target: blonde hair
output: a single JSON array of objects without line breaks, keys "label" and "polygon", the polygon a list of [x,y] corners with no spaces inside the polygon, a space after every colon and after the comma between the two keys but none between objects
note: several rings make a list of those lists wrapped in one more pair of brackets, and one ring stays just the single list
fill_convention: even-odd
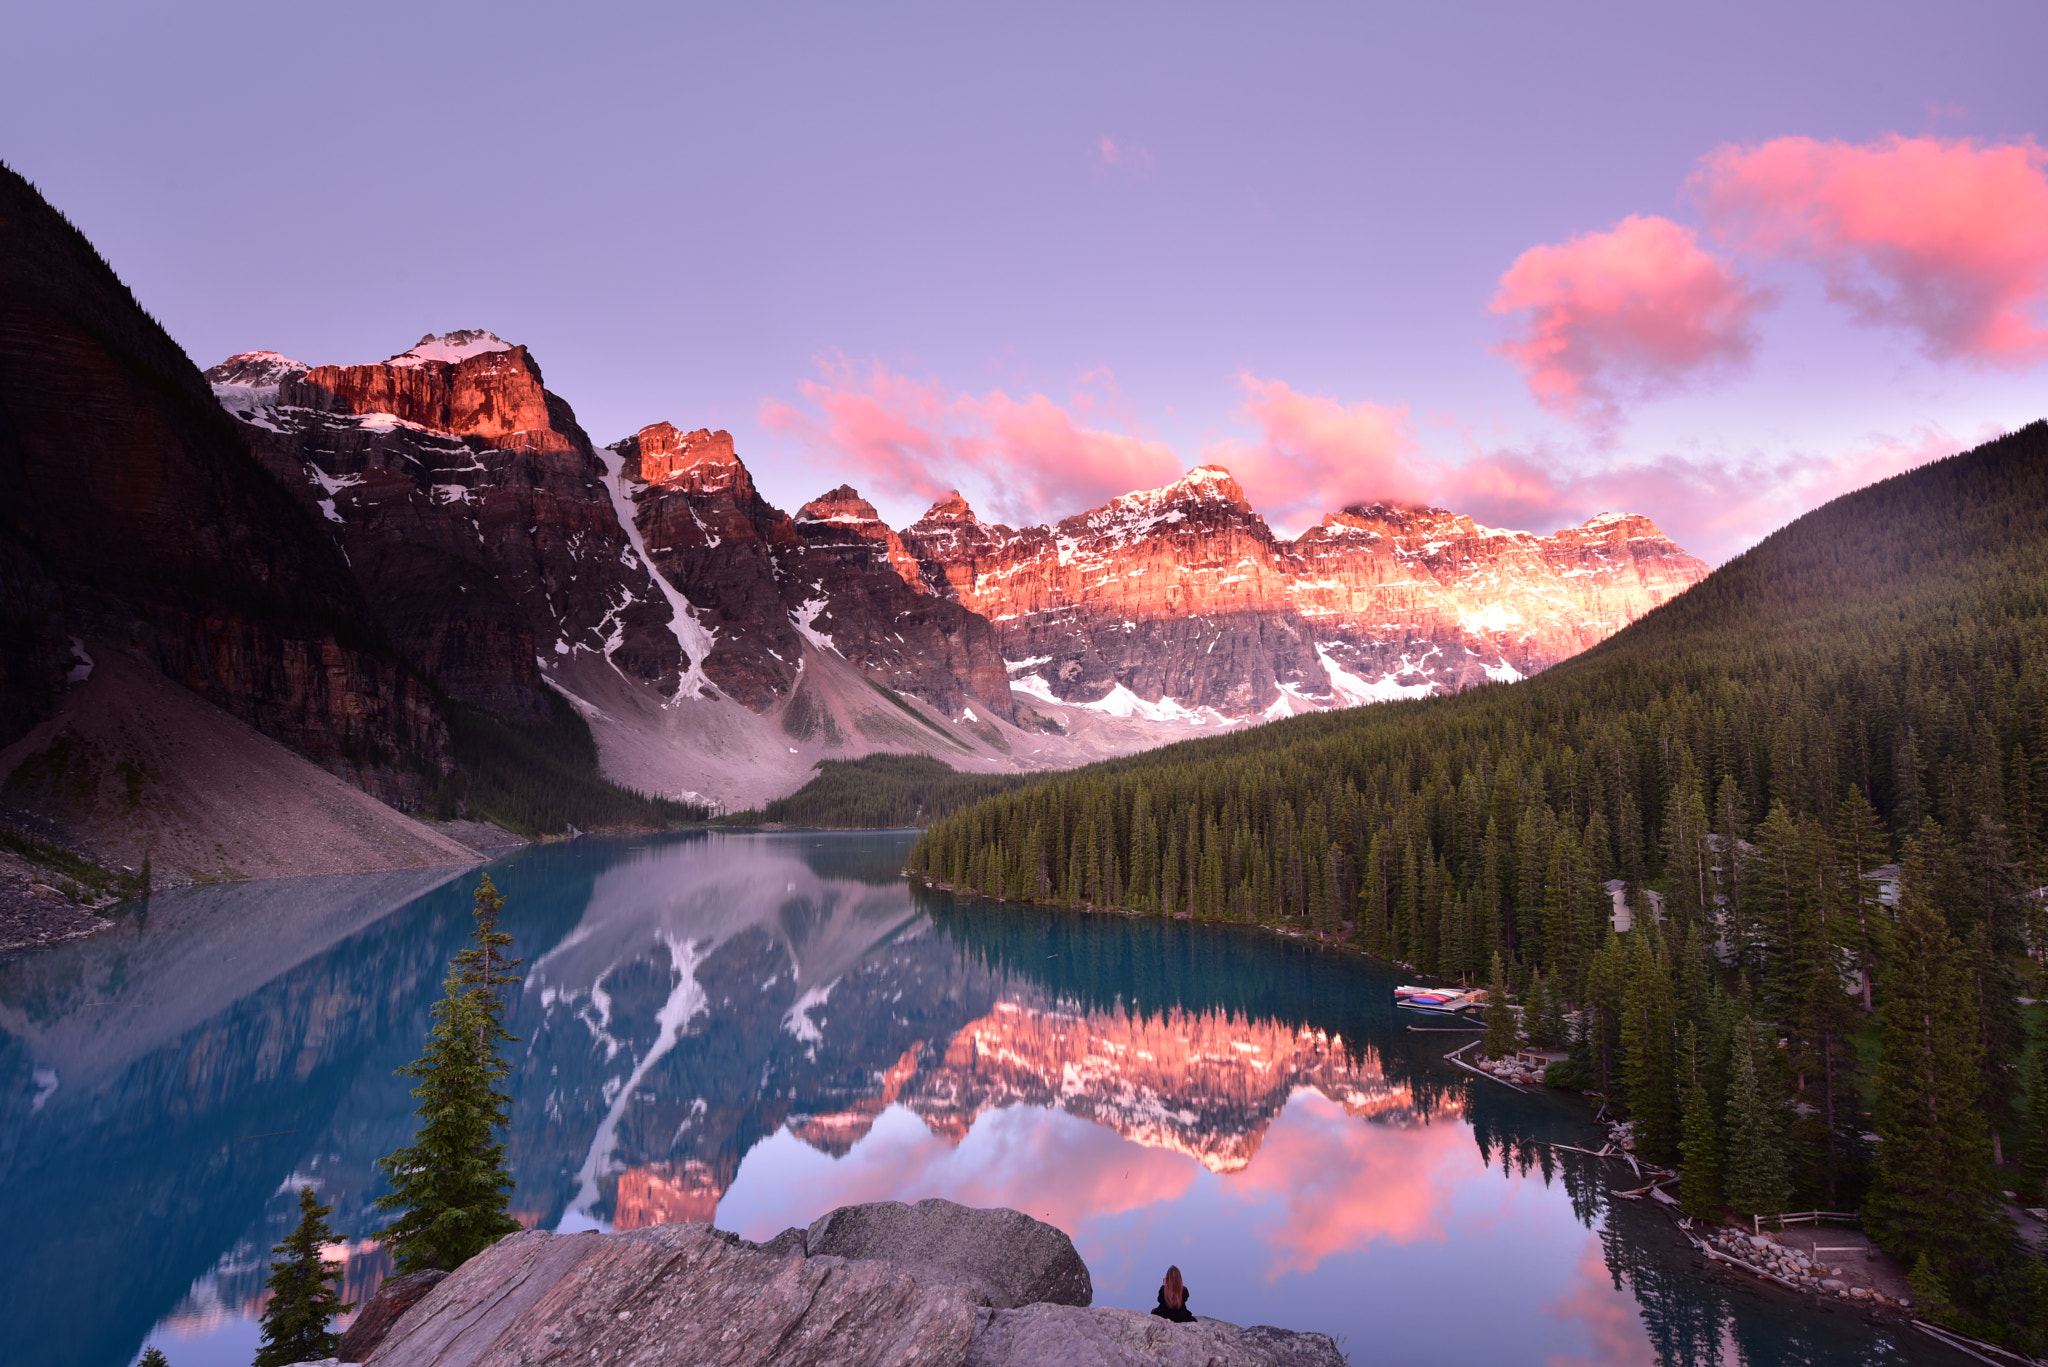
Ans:
[{"label": "blonde hair", "polygon": [[1186,1291],[1181,1272],[1177,1265],[1170,1265],[1165,1275],[1163,1284],[1165,1291],[1165,1304],[1175,1308],[1185,1307]]}]

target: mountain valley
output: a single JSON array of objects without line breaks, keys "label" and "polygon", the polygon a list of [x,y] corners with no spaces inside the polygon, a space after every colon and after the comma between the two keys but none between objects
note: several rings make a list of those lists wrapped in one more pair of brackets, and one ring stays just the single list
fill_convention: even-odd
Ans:
[{"label": "mountain valley", "polygon": [[[56,821],[85,852],[171,882],[292,869],[234,837],[246,818],[204,811],[210,779],[182,772],[206,714],[173,707],[151,724],[115,689],[74,720],[77,686],[108,653],[163,674],[261,736],[398,809],[382,834],[340,845],[344,867],[404,867],[466,855],[467,846],[400,816],[486,817],[529,834],[757,808],[802,786],[819,761],[886,752],[932,756],[956,770],[996,774],[1062,769],[1281,717],[1515,680],[1550,667],[1677,595],[1708,572],[1644,518],[1613,513],[1547,537],[1495,530],[1443,509],[1353,505],[1291,539],[1276,535],[1219,465],[1043,527],[988,525],[956,494],[899,532],[847,483],[787,514],[764,499],[729,433],[656,422],[604,447],[592,441],[527,348],[480,329],[432,335],[380,362],[310,365],[268,350],[236,354],[201,375],[32,186],[10,177],[11,330],[5,477],[26,496],[10,503],[5,569],[11,602],[0,803]],[[340,817],[307,809],[292,818],[314,831]],[[81,450],[96,462],[92,481],[67,476]],[[93,324],[67,345],[66,314]]]}]

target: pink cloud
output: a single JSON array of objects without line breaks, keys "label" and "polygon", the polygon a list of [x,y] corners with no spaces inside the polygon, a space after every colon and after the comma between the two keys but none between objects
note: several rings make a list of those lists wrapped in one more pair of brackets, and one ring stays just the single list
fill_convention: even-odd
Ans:
[{"label": "pink cloud", "polygon": [[1130,431],[1086,425],[1074,415],[1118,414],[1124,406],[1107,371],[1092,372],[1065,406],[1035,392],[1018,400],[1000,389],[978,396],[895,374],[878,361],[862,366],[837,359],[823,364],[824,380],[805,382],[800,389],[814,413],[775,400],[763,404],[760,417],[767,429],[799,440],[817,463],[845,472],[878,493],[936,500],[955,488],[978,481],[992,491],[989,513],[1021,522],[1056,519],[1133,490],[1171,482],[1184,470],[1179,456],[1162,443]]},{"label": "pink cloud", "polygon": [[1932,424],[1900,437],[1880,433],[1838,451],[1739,456],[1708,460],[1673,455],[1615,462],[1596,469],[1567,470],[1559,463],[1513,452],[1485,455],[1443,471],[1440,501],[1489,524],[1539,529],[1574,524],[1598,511],[1625,511],[1647,515],[1680,546],[1712,564],[1719,564],[1792,519],[1837,497],[2000,435],[1993,426],[1965,441]]},{"label": "pink cloud", "polygon": [[1261,432],[1255,443],[1231,438],[1213,445],[1203,454],[1206,461],[1226,465],[1246,491],[1248,499],[1266,515],[1285,526],[1312,523],[1324,513],[1357,502],[1416,503],[1426,498],[1426,483],[1416,462],[1417,445],[1405,410],[1367,402],[1351,404],[1294,391],[1287,383],[1242,373],[1237,377],[1247,396],[1236,416]]},{"label": "pink cloud", "polygon": [[1337,401],[1248,375],[1239,377],[1249,397],[1238,415],[1261,432],[1258,440],[1219,442],[1204,454],[1236,474],[1252,502],[1278,525],[1296,529],[1353,502],[1432,504],[1468,514],[1483,524],[1547,532],[1608,510],[1647,514],[1681,546],[1713,564],[1726,559],[1792,518],[1845,493],[2000,435],[1993,427],[1962,440],[1938,426],[1921,427],[1903,437],[1877,434],[1841,450],[1697,459],[1672,455],[1589,464],[1582,453],[1474,449],[1463,461],[1442,460],[1423,452],[1410,431],[1405,410]]},{"label": "pink cloud", "polygon": [[1905,327],[1933,357],[2023,368],[2048,356],[2048,151],[2031,141],[1984,147],[1971,140],[1893,136],[1864,146],[1789,136],[1746,149],[1727,145],[1710,154],[1689,183],[1716,238],[1746,253],[1810,261],[1824,273],[1830,294],[1867,321]]},{"label": "pink cloud", "polygon": [[[1230,468],[1255,506],[1285,535],[1352,503],[1432,504],[1465,513],[1488,525],[1547,532],[1608,510],[1646,514],[1684,548],[1712,563],[1721,562],[1797,515],[1847,492],[2000,435],[1994,426],[1960,438],[1935,424],[1900,435],[1878,434],[1834,450],[1718,456],[1589,457],[1582,451],[1472,449],[1463,460],[1442,459],[1421,448],[1406,409],[1300,392],[1283,381],[1239,374],[1243,400],[1235,415],[1256,435],[1215,442],[1201,458]],[[825,380],[802,385],[803,406],[764,403],[763,425],[801,441],[814,461],[874,494],[936,500],[958,487],[980,488],[984,514],[1015,522],[1056,521],[1128,492],[1172,482],[1191,461],[1138,432],[1110,374],[1093,372],[1064,405],[1036,392],[1018,398],[998,389],[978,396],[895,374],[881,363],[825,365]]]},{"label": "pink cloud", "polygon": [[1093,150],[1093,164],[1097,174],[1119,171],[1142,177],[1149,176],[1154,168],[1155,160],[1151,151],[1142,145],[1120,143],[1105,135],[1099,137]]},{"label": "pink cloud", "polygon": [[1752,286],[1730,263],[1701,248],[1693,230],[1661,217],[1630,215],[1605,232],[1583,234],[1563,244],[1535,246],[1522,253],[1503,276],[1490,308],[1497,313],[1524,315],[1523,331],[1501,347],[1524,371],[1533,397],[1553,413],[1605,426],[1617,421],[1621,399],[1667,393],[1702,373],[1739,367],[1755,347],[1754,315],[1771,301],[1768,292]]}]

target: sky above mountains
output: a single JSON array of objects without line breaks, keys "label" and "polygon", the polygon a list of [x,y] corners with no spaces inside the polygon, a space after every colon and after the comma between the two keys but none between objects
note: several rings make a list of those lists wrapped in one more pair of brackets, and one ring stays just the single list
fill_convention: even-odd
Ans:
[{"label": "sky above mountains", "polygon": [[956,486],[989,518],[1055,519],[1210,460],[1227,464],[1275,526],[1295,532],[1341,504],[1374,498],[1435,503],[1541,533],[1609,508],[1643,512],[1713,563],[1831,496],[2048,414],[2048,108],[2037,77],[2048,11],[2025,2],[1944,5],[1029,7],[355,5],[334,9],[76,3],[16,7],[0,50],[0,153],[78,223],[200,365],[263,347],[312,363],[378,360],[433,332],[480,326],[527,344],[600,443],[658,420],[729,428],[770,501],[792,508],[845,479],[900,526]]}]

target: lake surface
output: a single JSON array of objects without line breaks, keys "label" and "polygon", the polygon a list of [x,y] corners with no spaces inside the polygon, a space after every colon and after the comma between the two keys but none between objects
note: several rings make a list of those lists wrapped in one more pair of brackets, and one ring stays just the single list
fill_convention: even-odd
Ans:
[{"label": "lake surface", "polygon": [[[1043,911],[915,891],[899,874],[909,834],[788,834],[582,840],[526,849],[490,867],[527,967],[510,1028],[520,1037],[511,1146],[517,1216],[544,1229],[621,1228],[704,1218],[756,1240],[850,1202],[935,1197],[1022,1209],[1069,1232],[1092,1271],[1097,1304],[1148,1308],[1168,1263],[1182,1267],[1199,1314],[1336,1334],[1357,1364],[1887,1363],[1961,1361],[1927,1341],[1729,1279],[1712,1280],[1658,1209],[1610,1199],[1599,1163],[1546,1145],[1596,1139],[1583,1104],[1561,1096],[1519,1094],[1442,1062],[1460,1035],[1410,1032],[1392,1009],[1393,969],[1257,931]],[[123,1367],[152,1342],[178,1367],[225,1367],[250,1361],[269,1247],[288,1229],[302,1182],[334,1204],[351,1300],[366,1296],[389,1267],[376,1242],[377,1159],[411,1137],[413,1103],[395,1069],[418,1055],[449,956],[463,944],[476,870],[240,884],[157,896],[103,937],[0,963],[0,1359],[18,1367]]]}]

